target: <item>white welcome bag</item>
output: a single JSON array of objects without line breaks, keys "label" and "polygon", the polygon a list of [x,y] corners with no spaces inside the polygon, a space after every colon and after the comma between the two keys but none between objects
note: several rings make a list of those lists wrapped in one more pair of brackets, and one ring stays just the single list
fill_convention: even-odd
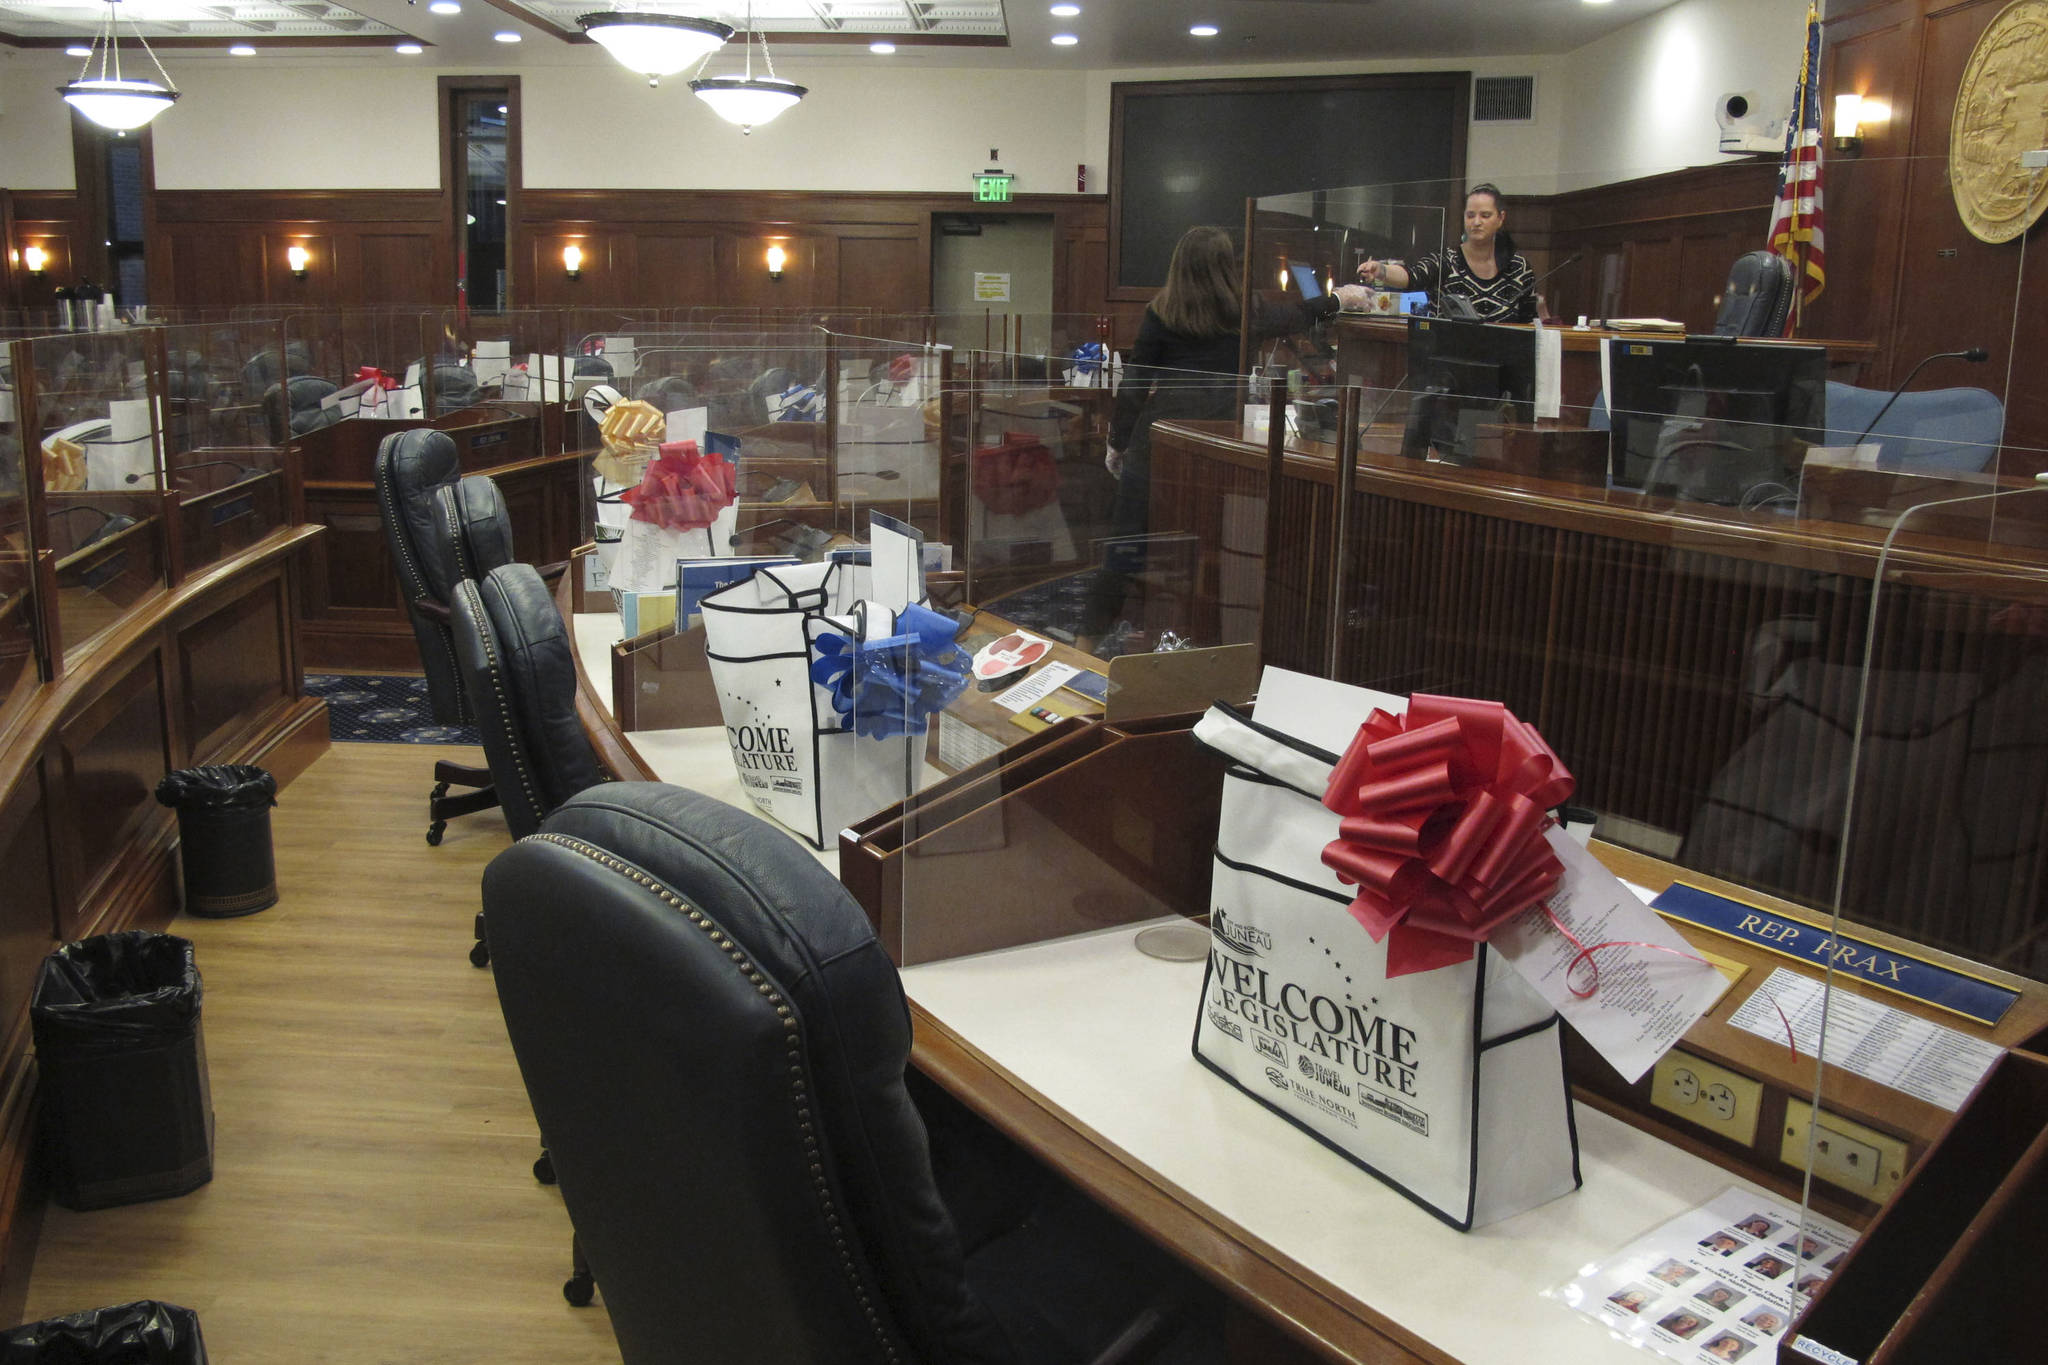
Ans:
[{"label": "white welcome bag", "polygon": [[1323,848],[1340,838],[1340,818],[1320,800],[1343,750],[1374,706],[1398,714],[1405,699],[1268,669],[1253,717],[1214,707],[1196,728],[1196,739],[1228,757],[1211,894],[1211,948],[1193,1050],[1210,1069],[1462,1232],[1503,1219],[1570,1192],[1581,1182],[1558,1015],[1483,942],[1461,963],[1389,977],[1387,940],[1377,944],[1349,910],[1355,894],[1323,861]]},{"label": "white welcome bag", "polygon": [[840,830],[907,796],[923,767],[927,736],[923,733],[875,737],[843,728],[831,689],[812,681],[813,638],[823,628],[850,638],[883,638],[894,628],[895,613],[923,594],[918,540],[882,529],[892,519],[876,517],[871,564],[839,562],[773,566],[706,596],[701,603],[709,665],[739,779],[749,798],[768,816],[821,850]]}]

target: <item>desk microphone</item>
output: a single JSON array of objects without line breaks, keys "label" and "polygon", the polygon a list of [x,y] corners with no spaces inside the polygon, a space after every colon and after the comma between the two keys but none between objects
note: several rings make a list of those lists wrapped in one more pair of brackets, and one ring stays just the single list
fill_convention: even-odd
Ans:
[{"label": "desk microphone", "polygon": [[1908,388],[1921,369],[1933,361],[1944,359],[1957,359],[1972,363],[1980,363],[1989,359],[1989,353],[1984,347],[1973,347],[1962,351],[1931,354],[1917,363],[1899,386],[1895,389],[1876,415],[1857,437],[1852,446],[1860,445],[1896,401]]},{"label": "desk microphone", "polygon": [[1579,262],[1584,259],[1584,253],[1577,253],[1543,273],[1532,281],[1531,292],[1533,293],[1536,288],[1564,269]]}]

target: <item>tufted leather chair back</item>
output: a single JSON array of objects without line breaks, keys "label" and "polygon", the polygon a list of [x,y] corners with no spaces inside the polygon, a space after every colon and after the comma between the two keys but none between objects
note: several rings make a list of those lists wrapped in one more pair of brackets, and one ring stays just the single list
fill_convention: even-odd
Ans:
[{"label": "tufted leather chair back", "polygon": [[438,497],[444,487],[455,493],[459,457],[453,439],[431,428],[414,428],[386,437],[379,446],[374,474],[380,513],[400,588],[419,648],[434,719],[443,726],[467,723],[473,715],[464,696],[449,623],[437,608],[448,608],[455,584],[510,560],[511,554],[509,522],[490,530],[483,525],[488,503],[494,501],[500,517],[504,506],[494,493],[460,497],[444,508]]},{"label": "tufted leather chair back", "polygon": [[515,562],[494,567],[480,578],[457,581],[451,599],[451,628],[464,691],[477,722],[495,790],[514,838],[533,834],[545,816],[565,799],[604,778],[575,712],[576,682],[573,647],[560,613],[535,568]]},{"label": "tufted leather chair back", "polygon": [[698,794],[661,784],[611,783],[569,798],[533,837],[500,854],[484,875],[484,907],[496,982],[509,1033],[572,1218],[629,1365],[989,1365],[1018,1358],[996,1320],[967,1286],[959,1239],[933,1178],[927,1130],[904,1084],[911,1024],[897,976],[858,905],[808,851],[760,819]]}]

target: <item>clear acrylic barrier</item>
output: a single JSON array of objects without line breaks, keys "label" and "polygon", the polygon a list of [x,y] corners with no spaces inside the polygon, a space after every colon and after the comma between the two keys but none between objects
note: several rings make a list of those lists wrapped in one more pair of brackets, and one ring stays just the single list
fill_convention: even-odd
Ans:
[{"label": "clear acrylic barrier", "polygon": [[[1986,476],[1976,487],[1931,488],[1887,523],[1861,613],[1846,623],[1862,637],[1831,693],[1834,726],[1806,726],[1803,745],[1831,775],[1842,799],[1811,837],[1837,854],[1821,989],[1787,1019],[1788,1044],[1819,1060],[1805,1102],[1821,1118],[1801,1131],[1788,1122],[1787,1145],[1803,1140],[1814,1174],[1808,1196],[1822,1206],[1839,1187],[1874,1180],[1889,1203],[1882,1218],[1841,1266],[1800,1330],[1814,1342],[1862,1359],[1887,1341],[1896,1359],[1946,1358],[1960,1341],[1972,1356],[2033,1337],[2029,1307],[2012,1296],[2011,1261],[2028,1259],[2037,1230],[2030,1215],[2048,1191],[2048,1056],[2038,996],[2028,986],[2048,978],[2048,889],[2038,852],[2048,809],[2038,697],[2048,658],[2048,486]],[[1920,1168],[1900,1191],[1889,1137],[1924,1110],[1951,1126],[1932,1151],[1910,1151]],[[1946,969],[1962,974],[1963,994],[1932,1010],[1898,994],[1928,998],[1928,978]],[[2048,469],[2048,451],[2006,444],[1999,464]],[[1908,1318],[1897,1285],[1925,1286],[1918,1311]]]},{"label": "clear acrylic barrier", "polygon": [[53,556],[56,593],[50,614],[58,658],[70,655],[120,621],[134,605],[161,590],[165,581],[165,530],[162,522],[164,377],[162,335],[152,328],[36,338],[14,344],[16,374],[25,378],[18,399],[22,437],[37,441],[42,518],[32,542]]},{"label": "clear acrylic barrier", "polygon": [[261,404],[246,392],[243,373],[248,357],[281,347],[282,322],[222,321],[182,322],[162,327],[166,355],[165,454],[171,514],[176,526],[179,571],[186,576],[255,543],[290,521],[290,501],[282,446],[270,443]]}]

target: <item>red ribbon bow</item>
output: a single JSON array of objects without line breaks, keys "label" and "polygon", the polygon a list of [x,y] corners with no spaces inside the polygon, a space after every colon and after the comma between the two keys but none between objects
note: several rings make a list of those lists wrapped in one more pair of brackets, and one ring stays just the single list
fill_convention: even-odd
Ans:
[{"label": "red ribbon bow", "polygon": [[1548,809],[1569,799],[1575,780],[1537,732],[1498,703],[1416,694],[1403,717],[1374,710],[1334,769],[1322,802],[1341,817],[1340,838],[1325,846],[1321,860],[1358,892],[1349,910],[1376,942],[1388,942],[1387,976],[1422,972],[1468,960],[1495,927],[1546,898],[1560,881],[1564,868],[1543,838]]},{"label": "red ribbon bow", "polygon": [[708,528],[720,512],[735,502],[736,484],[733,466],[719,455],[701,453],[695,441],[687,440],[661,445],[638,486],[619,495],[632,509],[631,518],[676,531]]},{"label": "red ribbon bow", "polygon": [[358,369],[355,378],[357,382],[368,380],[375,381],[377,388],[387,391],[394,390],[400,387],[399,381],[376,366],[363,366]]}]

